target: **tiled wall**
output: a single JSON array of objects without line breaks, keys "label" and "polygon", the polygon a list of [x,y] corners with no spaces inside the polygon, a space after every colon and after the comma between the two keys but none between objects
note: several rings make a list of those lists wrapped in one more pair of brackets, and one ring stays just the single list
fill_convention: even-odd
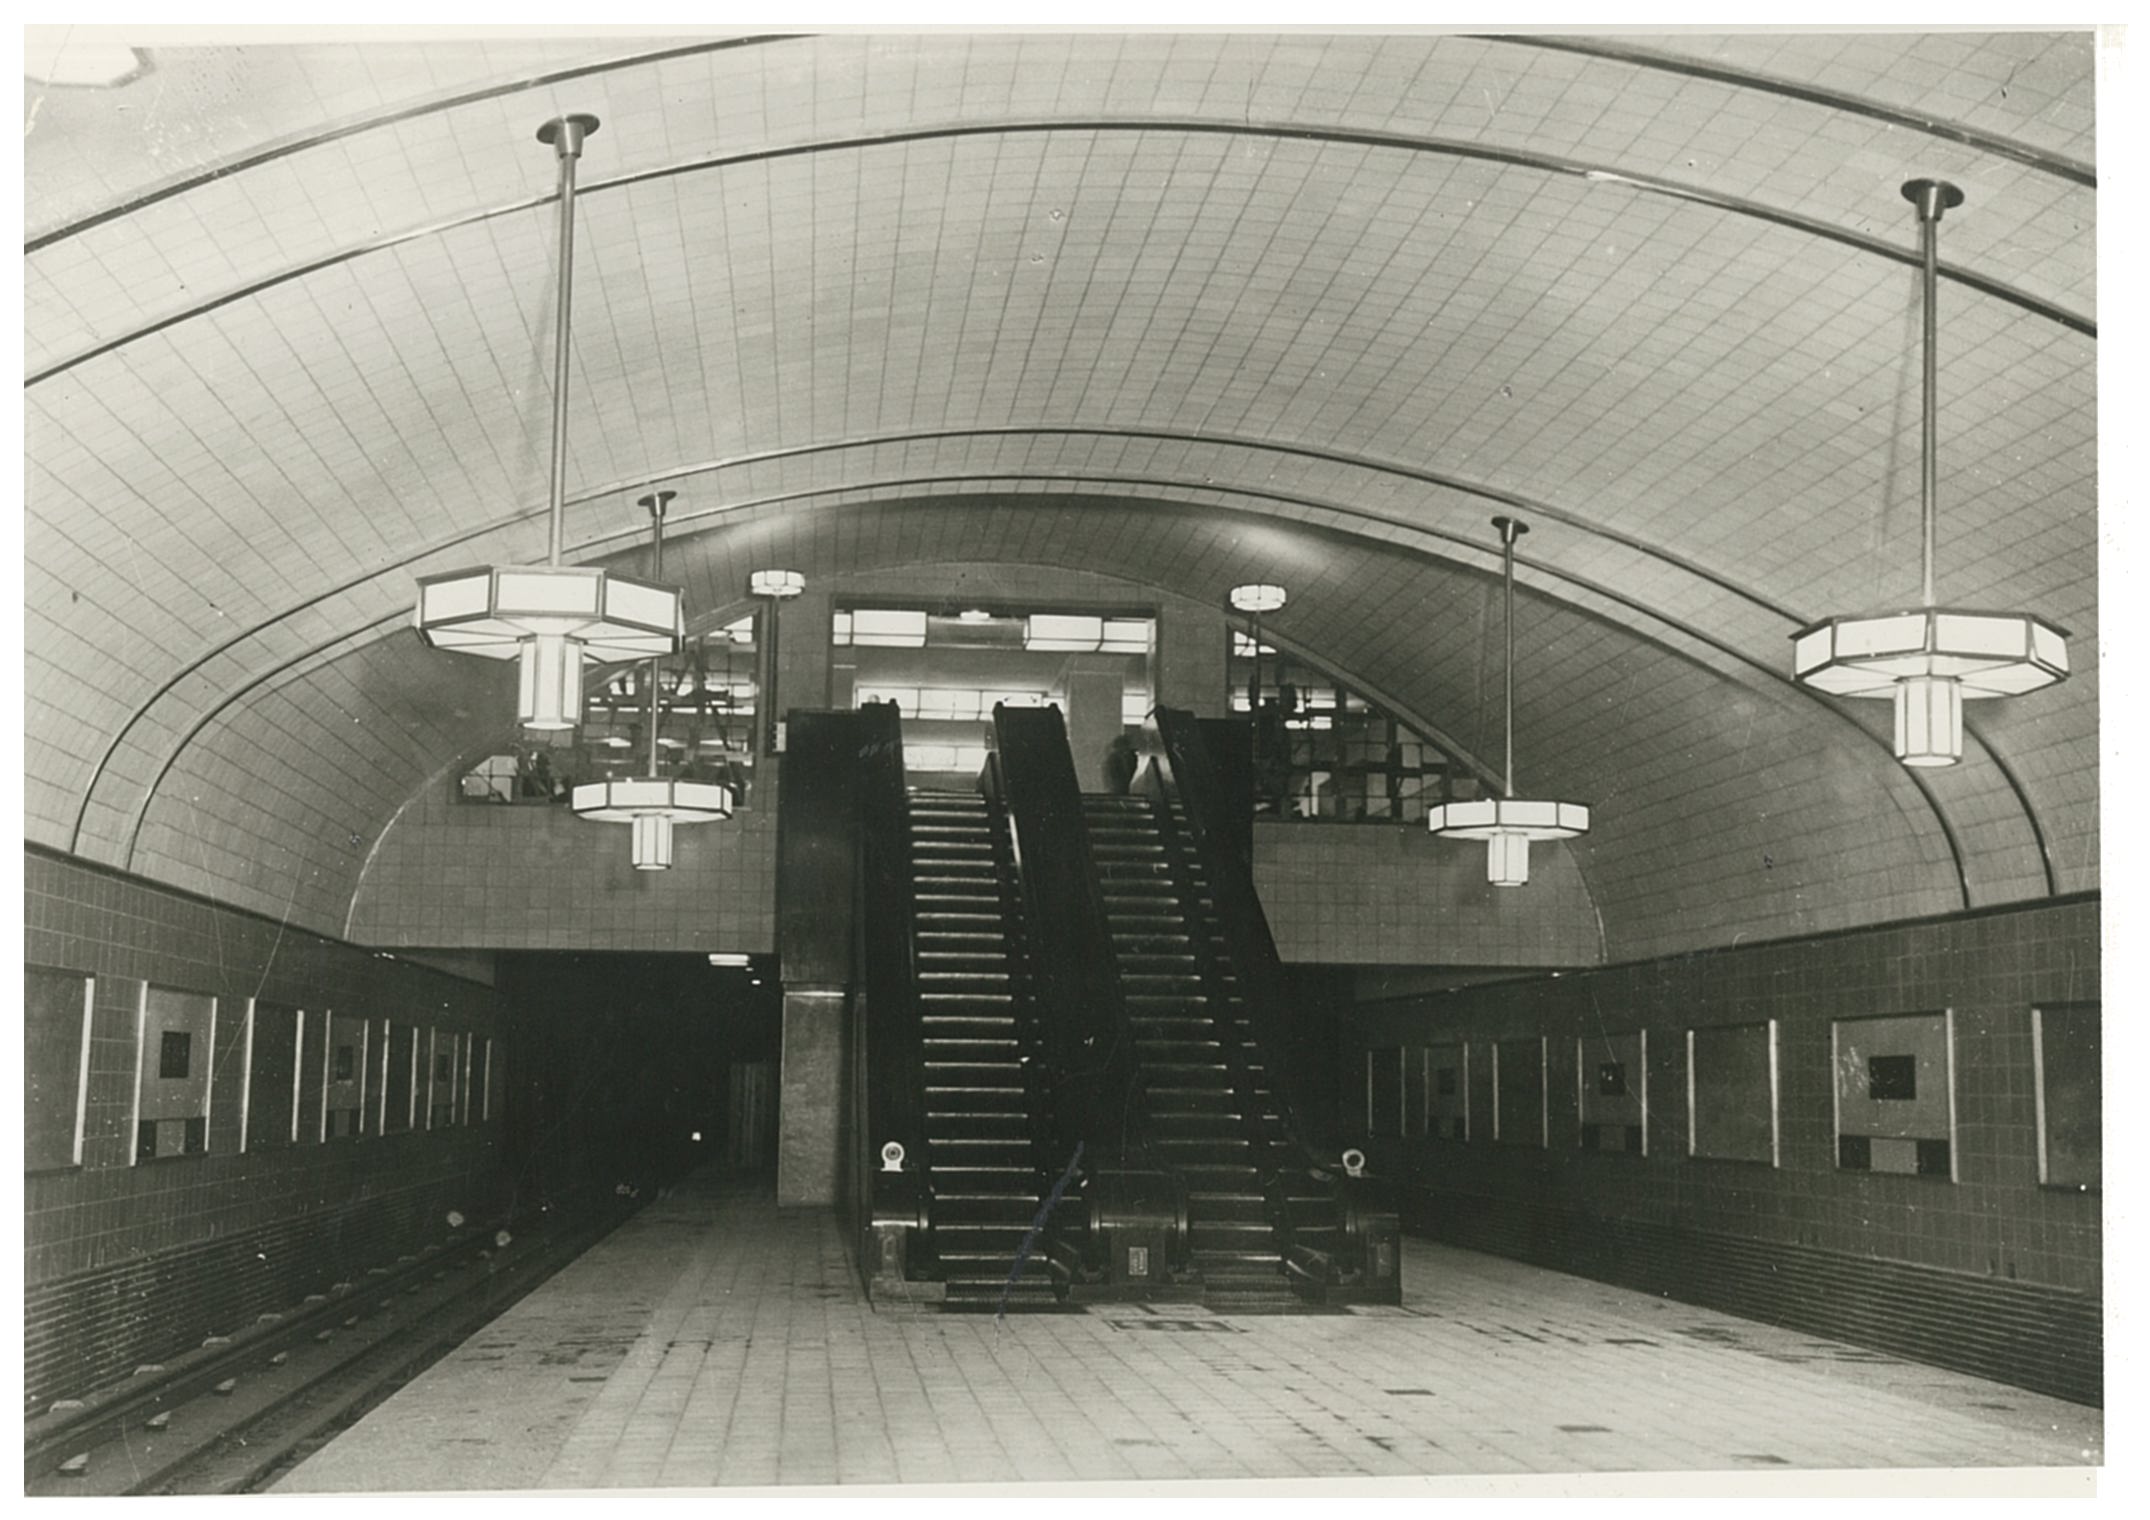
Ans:
[{"label": "tiled wall", "polygon": [[1282,958],[1285,962],[1336,965],[1402,965],[1425,964],[1570,967],[1596,964],[1601,959],[1599,933],[1589,893],[1567,849],[1554,843],[1532,846],[1532,882],[1523,890],[1493,888],[1485,879],[1484,846],[1438,842],[1422,827],[1258,822],[1255,829],[1255,881]]},{"label": "tiled wall", "polygon": [[774,946],[776,783],[760,780],[752,803],[729,820],[677,829],[672,870],[639,872],[630,863],[627,827],[580,820],[562,805],[475,805],[455,798],[453,777],[438,777],[391,824],[360,880],[345,937],[365,945],[500,949],[766,952]]},{"label": "tiled wall", "polygon": [[[1494,1153],[1489,1143],[1383,1139],[1382,1150],[1405,1152],[1451,1189],[1498,1194],[1511,1188],[1595,1217],[1637,1219],[2092,1292],[2101,1286],[2099,1197],[2039,1187],[2029,1010],[2038,1002],[2097,1001],[2100,987],[2098,901],[2092,898],[1791,942],[1703,953],[1361,1007],[1354,1019],[1355,1071],[1363,1072],[1365,1048],[1459,1040],[1481,1043],[1536,1034],[1551,1035],[1553,1111],[1550,1150]],[[1833,1019],[1954,1009],[1959,1180],[1839,1171],[1833,1122],[1830,1029]],[[1773,1019],[1778,1022],[1781,1166],[1687,1161],[1684,1029]],[[1576,1039],[1647,1029],[1651,1061],[1649,1156],[1586,1154],[1576,1147]]]},{"label": "tiled wall", "polygon": [[[497,996],[490,988],[374,954],[35,849],[26,852],[26,961],[96,978],[82,1164],[25,1177],[26,1390],[32,1407],[91,1387],[396,1257],[446,1234],[449,1209],[484,1218],[497,1178],[500,1104],[490,1120],[436,1131],[237,1152],[246,1001],[253,996],[306,1010],[308,1052],[318,1052],[330,1010],[500,1038]],[[144,981],[218,998],[209,1152],[134,1164],[135,1019]],[[302,1136],[319,1134],[318,1082],[301,1105]]]},{"label": "tiled wall", "polygon": [[[2098,900],[2086,898],[1719,951],[1360,1005],[1346,1044],[1346,1069],[1363,1086],[1367,1050],[1465,1041],[1471,1049],[1471,1140],[1367,1136],[1377,1167],[1396,1180],[1406,1225],[1452,1242],[1839,1339],[2093,1404],[2103,1398],[2103,1235],[2099,1195],[2039,1186],[2030,1018],[2033,1004],[2098,1001]],[[1832,1020],[1954,1009],[1956,1177],[1838,1171],[1832,1107]],[[1778,1065],[1778,1162],[1688,1160],[1687,1028],[1775,1020]],[[1579,1061],[1647,1031],[1647,1155],[1581,1149],[1576,1088]],[[1486,1046],[1533,1033],[1549,1041],[1550,1145],[1493,1144],[1486,1126]],[[1363,1096],[1349,1093],[1345,1111],[1366,1114]]]},{"label": "tiled wall", "polygon": [[[665,873],[637,873],[628,865],[625,829],[580,822],[559,807],[479,806],[457,800],[451,776],[432,779],[387,829],[361,877],[344,934],[356,943],[391,947],[769,951],[774,941],[775,779],[733,820],[679,831],[675,868]],[[1528,892],[1499,892],[1485,885],[1482,849],[1436,843],[1419,827],[1301,825],[1257,828],[1257,881],[1286,961],[1323,964],[1576,966],[1600,960],[1600,930],[1584,881],[1565,847],[1540,845],[1533,853],[1534,884]],[[833,578],[786,607],[780,645],[787,703],[818,705],[828,683],[827,609],[837,600],[933,593],[944,598],[1156,608],[1162,618],[1156,675],[1160,700],[1210,715],[1223,712],[1227,621],[1221,610],[1112,577],[1032,566],[949,563],[927,572],[916,566]]]},{"label": "tiled wall", "polygon": [[[731,820],[679,831],[675,868],[665,873],[637,873],[627,861],[626,829],[583,822],[559,807],[477,805],[456,801],[443,781],[412,806],[390,831],[361,883],[348,937],[369,946],[478,946],[494,948],[768,952],[774,948],[774,788]],[[1596,920],[1582,879],[1565,848],[1540,845],[1533,850],[1533,883],[1527,892],[1488,887],[1480,848],[1439,844],[1419,828],[1271,823],[1256,829],[1256,881],[1285,961],[1294,963],[1579,966],[1600,960]]]}]

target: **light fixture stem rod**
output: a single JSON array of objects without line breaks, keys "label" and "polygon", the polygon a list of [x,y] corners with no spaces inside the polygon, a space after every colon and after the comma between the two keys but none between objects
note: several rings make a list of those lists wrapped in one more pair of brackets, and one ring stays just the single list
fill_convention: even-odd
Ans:
[{"label": "light fixture stem rod", "polygon": [[1516,795],[1513,756],[1515,638],[1514,634],[1513,595],[1514,542],[1512,536],[1504,531],[1503,540],[1505,617],[1504,697],[1504,732],[1505,736],[1504,783],[1506,796],[1512,799]]},{"label": "light fixture stem rod", "polygon": [[1497,516],[1491,520],[1501,535],[1503,550],[1503,577],[1505,617],[1504,700],[1504,724],[1505,746],[1503,781],[1505,797],[1512,799],[1517,795],[1514,768],[1514,671],[1515,661],[1514,602],[1514,545],[1517,537],[1528,530],[1527,525],[1505,516]]},{"label": "light fixture stem rod", "polygon": [[[648,777],[658,777],[659,753],[658,733],[660,712],[659,691],[661,656],[651,656],[648,673],[649,688],[647,704]],[[666,507],[676,493],[665,490],[641,499],[640,503],[650,511],[653,525],[651,580],[661,583],[663,574],[664,526]]]},{"label": "light fixture stem rod", "polygon": [[1936,603],[1935,574],[1935,550],[1937,531],[1937,386],[1938,227],[1941,213],[1938,193],[1931,193],[1919,202],[1923,265],[1922,444],[1921,467],[1922,514],[1922,605],[1931,609]]},{"label": "light fixture stem rod", "polygon": [[538,138],[554,147],[559,167],[558,218],[559,271],[555,326],[555,359],[548,551],[548,565],[559,566],[562,556],[566,491],[567,437],[576,168],[585,137],[599,125],[595,116],[571,115],[553,119],[539,129]]},{"label": "light fixture stem rod", "polygon": [[1921,471],[1922,525],[1922,591],[1925,608],[1935,607],[1935,560],[1937,532],[1938,334],[1938,226],[1946,209],[1964,204],[1963,190],[1943,180],[1919,177],[1902,185],[1901,194],[1915,206],[1920,221],[1922,277],[1922,431]]}]

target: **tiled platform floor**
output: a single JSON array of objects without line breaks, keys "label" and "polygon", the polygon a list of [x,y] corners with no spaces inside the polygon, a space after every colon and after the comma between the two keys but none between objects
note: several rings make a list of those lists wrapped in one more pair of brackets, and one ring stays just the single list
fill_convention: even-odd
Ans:
[{"label": "tiled platform floor", "polygon": [[1082,1315],[1008,1317],[876,1314],[862,1298],[828,1212],[779,1212],[766,1193],[704,1176],[658,1201],[290,1474],[282,1491],[509,1489],[860,1483],[1198,1479],[1869,1467],[2078,1466],[2102,1461],[2101,1412],[1524,1265],[1414,1241],[1406,1244],[1406,1305],[1338,1317],[1234,1318],[1124,1306]]}]

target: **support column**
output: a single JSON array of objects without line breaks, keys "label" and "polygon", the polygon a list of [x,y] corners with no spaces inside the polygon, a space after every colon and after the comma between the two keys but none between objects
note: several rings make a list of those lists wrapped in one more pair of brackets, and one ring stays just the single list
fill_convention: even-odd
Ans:
[{"label": "support column", "polygon": [[845,1057],[845,994],[839,989],[786,989],[783,999],[776,1199],[781,1206],[828,1206],[838,1202],[843,1129]]},{"label": "support column", "polygon": [[1106,756],[1113,740],[1123,732],[1122,712],[1126,659],[1120,655],[1072,654],[1062,670],[1067,700],[1066,726],[1079,784],[1086,793],[1111,790]]},{"label": "support column", "polygon": [[829,707],[831,647],[831,596],[810,584],[804,593],[784,605],[777,651],[775,719],[781,723],[793,708],[823,709]]},{"label": "support column", "polygon": [[1230,714],[1227,668],[1229,620],[1224,610],[1174,604],[1165,610],[1159,632],[1155,681],[1155,704],[1185,710],[1203,717],[1222,717]]}]

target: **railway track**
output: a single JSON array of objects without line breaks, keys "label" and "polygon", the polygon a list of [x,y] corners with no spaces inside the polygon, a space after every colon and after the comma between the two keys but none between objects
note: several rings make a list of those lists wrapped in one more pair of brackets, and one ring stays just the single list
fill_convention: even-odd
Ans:
[{"label": "railway track", "polygon": [[190,1355],[169,1374],[145,1374],[74,1411],[33,1419],[25,1428],[25,1493],[28,1497],[217,1494],[259,1492],[617,1227],[638,1205],[623,1200],[575,1220],[540,1219],[380,1269],[203,1355]]}]

